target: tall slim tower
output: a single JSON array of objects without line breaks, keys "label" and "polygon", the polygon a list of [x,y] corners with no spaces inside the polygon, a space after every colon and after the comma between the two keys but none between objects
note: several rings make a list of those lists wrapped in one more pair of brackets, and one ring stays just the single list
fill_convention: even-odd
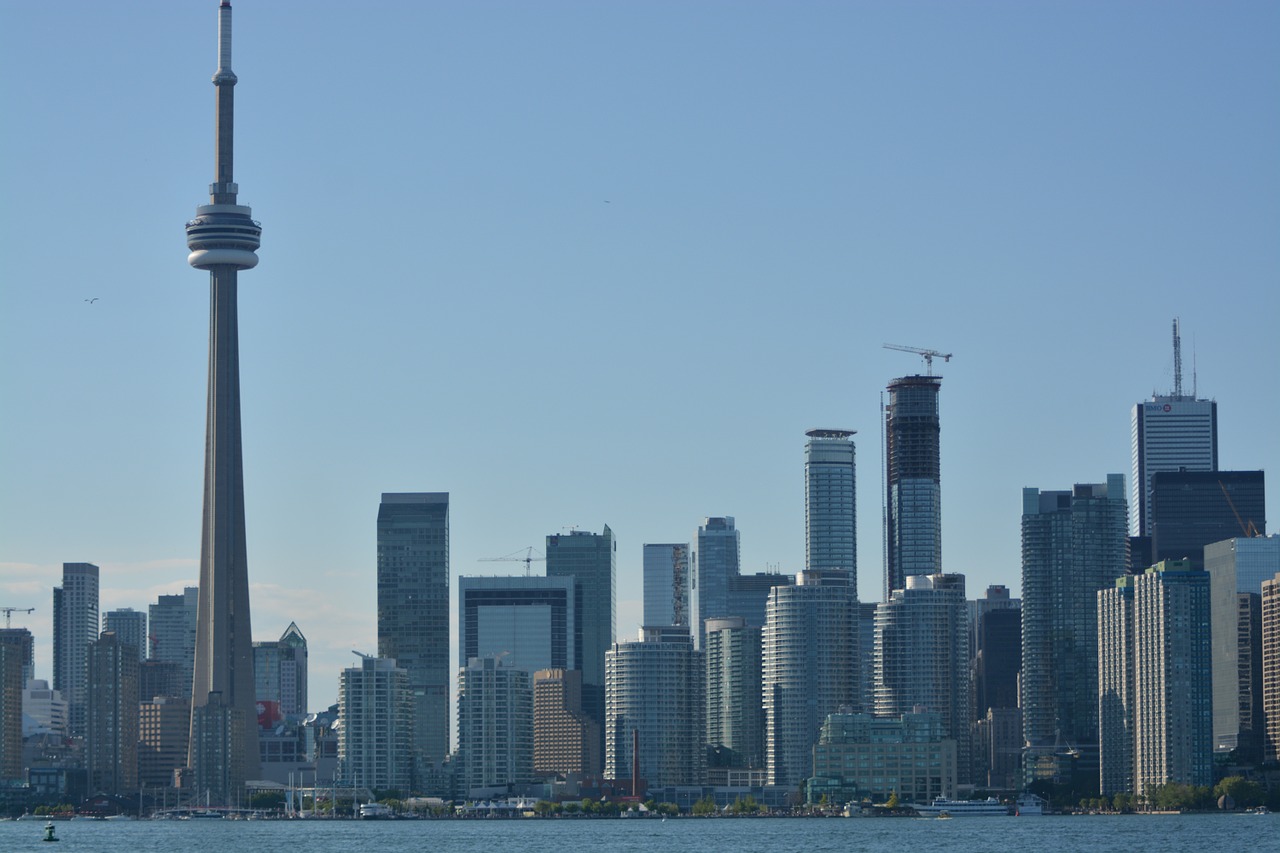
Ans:
[{"label": "tall slim tower", "polygon": [[886,508],[885,513],[885,580],[883,598],[888,602],[894,589],[904,589],[906,576],[941,574],[940,469],[940,425],[938,399],[941,377],[933,375],[912,375],[892,380],[888,386],[889,400],[885,413]]},{"label": "tall slim tower", "polygon": [[446,758],[449,745],[449,693],[451,681],[449,654],[449,493],[382,493],[377,519],[377,625],[379,657],[390,659],[407,673],[413,727],[414,773],[436,766]]},{"label": "tall slim tower", "polygon": [[211,313],[201,559],[192,702],[191,762],[198,787],[212,799],[234,802],[246,779],[256,777],[259,763],[248,586],[241,438],[237,312],[237,277],[240,270],[256,267],[261,229],[248,207],[236,203],[238,187],[233,178],[233,93],[237,79],[231,68],[232,14],[229,0],[221,0],[218,15],[218,65],[212,81],[216,88],[215,181],[210,187],[210,204],[197,206],[196,217],[186,225],[190,265],[210,273]]},{"label": "tall slim tower", "polygon": [[61,692],[68,705],[68,726],[73,735],[83,735],[86,723],[87,681],[87,660],[89,644],[98,638],[99,612],[99,567],[89,563],[63,563],[62,586],[53,588],[53,689]]},{"label": "tall slim tower", "polygon": [[814,429],[805,433],[808,439],[805,445],[805,488],[806,570],[842,570],[852,574],[851,586],[856,590],[856,461],[852,430]]}]

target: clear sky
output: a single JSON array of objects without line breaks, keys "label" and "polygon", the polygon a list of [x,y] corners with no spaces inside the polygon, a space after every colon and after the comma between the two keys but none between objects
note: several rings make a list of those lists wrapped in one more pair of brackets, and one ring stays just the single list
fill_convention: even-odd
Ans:
[{"label": "clear sky", "polygon": [[[944,569],[967,574],[971,595],[996,582],[1018,589],[1020,488],[1063,488],[1130,471],[1129,420],[1132,404],[1173,384],[1170,319],[1182,317],[1186,384],[1219,401],[1221,468],[1267,469],[1272,516],[1280,515],[1277,322],[1280,317],[1280,6],[1272,2],[351,2],[238,0],[235,4],[236,180],[264,229],[260,267],[241,275],[240,326],[247,513],[255,638],[274,639],[294,620],[311,642],[311,707],[335,702],[338,670],[375,648],[375,518],[381,491],[449,491],[453,574],[521,573],[520,563],[485,563],[568,528],[615,530],[618,546],[618,635],[633,637],[640,621],[642,543],[689,540],[705,515],[736,516],[746,572],[803,568],[803,431],[816,426],[859,430],[859,588],[863,600],[879,600],[882,573],[879,404],[886,382],[923,366],[885,341],[955,353],[941,371]],[[216,1],[4,3],[0,89],[0,605],[38,608],[13,620],[37,633],[37,676],[51,676],[51,591],[66,560],[102,566],[102,610],[146,605],[197,580],[208,328],[208,274],[188,268],[183,228],[212,181]]]}]

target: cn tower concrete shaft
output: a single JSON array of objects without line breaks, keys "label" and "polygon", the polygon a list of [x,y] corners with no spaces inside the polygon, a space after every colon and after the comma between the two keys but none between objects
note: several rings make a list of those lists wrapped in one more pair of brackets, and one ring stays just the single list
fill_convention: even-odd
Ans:
[{"label": "cn tower concrete shaft", "polygon": [[186,224],[190,265],[210,273],[210,338],[199,599],[192,699],[192,720],[189,759],[199,797],[229,805],[243,800],[244,782],[258,775],[259,758],[246,545],[240,405],[237,299],[238,272],[256,266],[261,230],[248,207],[236,204],[237,189],[232,172],[232,136],[236,77],[231,70],[231,5],[225,0],[219,6],[218,68],[213,79],[216,90],[216,180],[210,187],[210,204],[198,206],[196,218]]}]

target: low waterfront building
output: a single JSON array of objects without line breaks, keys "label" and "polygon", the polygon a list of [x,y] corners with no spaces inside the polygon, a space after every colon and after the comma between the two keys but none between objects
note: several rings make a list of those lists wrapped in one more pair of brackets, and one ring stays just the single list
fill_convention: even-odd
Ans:
[{"label": "low waterfront building", "polygon": [[956,740],[946,735],[942,715],[935,713],[907,713],[895,718],[880,718],[860,714],[828,714],[813,753],[814,774],[808,782],[808,801],[813,804],[825,797],[825,802],[835,804],[868,800],[881,804],[895,794],[900,802],[929,802],[936,797],[954,797],[957,785],[958,757]]}]

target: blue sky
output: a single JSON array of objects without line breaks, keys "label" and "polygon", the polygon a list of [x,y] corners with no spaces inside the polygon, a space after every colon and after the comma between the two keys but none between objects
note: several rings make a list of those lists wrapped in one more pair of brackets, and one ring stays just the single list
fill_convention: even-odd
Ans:
[{"label": "blue sky", "polygon": [[[381,491],[450,491],[453,576],[522,570],[477,560],[511,553],[564,529],[613,527],[619,543],[618,635],[633,636],[640,620],[642,543],[688,540],[704,515],[734,515],[742,532],[744,571],[799,571],[803,560],[802,433],[815,426],[858,429],[860,594],[877,601],[881,585],[879,402],[887,381],[921,368],[915,356],[881,349],[886,341],[955,353],[942,369],[944,569],[967,574],[971,593],[995,582],[1018,588],[1020,488],[1063,488],[1129,471],[1129,410],[1136,401],[1173,385],[1169,321],[1182,317],[1187,383],[1219,401],[1221,467],[1268,470],[1271,512],[1280,513],[1276,331],[1280,308],[1280,68],[1273,53],[1280,8],[1267,2],[939,2],[353,3],[241,0],[235,4],[236,179],[264,229],[260,267],[241,276],[241,346],[247,500],[255,637],[274,638],[295,620],[312,644],[311,706],[329,705],[351,650],[375,651],[374,524]],[[207,276],[187,267],[183,228],[211,182],[216,6],[210,2],[7,3],[0,61],[0,271],[0,605],[34,607],[38,674],[48,677],[51,594],[64,560],[101,565],[104,608],[140,607],[197,580],[208,317]]]}]

